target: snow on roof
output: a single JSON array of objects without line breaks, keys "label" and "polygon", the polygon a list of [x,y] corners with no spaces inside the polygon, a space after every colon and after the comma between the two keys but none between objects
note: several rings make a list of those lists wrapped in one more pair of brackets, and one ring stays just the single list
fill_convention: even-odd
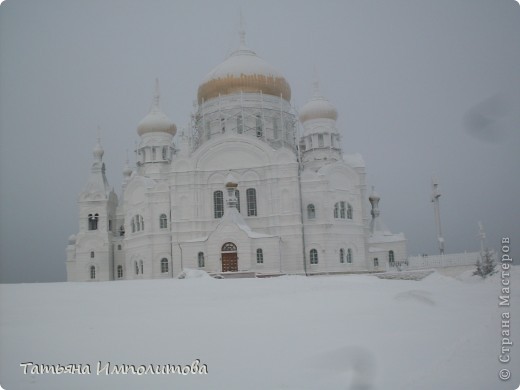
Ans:
[{"label": "snow on roof", "polygon": [[224,61],[211,70],[205,77],[202,82],[202,84],[214,79],[230,77],[239,77],[242,75],[260,75],[271,76],[275,78],[283,78],[283,75],[266,61],[260,57],[253,51],[247,48],[241,48],[234,52]]},{"label": "snow on roof", "polygon": [[225,220],[227,214],[227,220],[228,220],[235,224],[251,238],[263,238],[272,237],[274,236],[261,233],[255,232],[249,227],[241,215],[236,208],[229,208],[225,214]]},{"label": "snow on roof", "polygon": [[360,153],[356,153],[352,154],[343,154],[343,159],[345,162],[353,167],[365,167],[365,163]]},{"label": "snow on roof", "polygon": [[373,243],[377,244],[378,243],[386,243],[393,242],[406,241],[405,237],[403,233],[393,234],[381,234],[381,232],[374,232],[376,233],[370,235],[368,239],[368,243],[372,244]]}]

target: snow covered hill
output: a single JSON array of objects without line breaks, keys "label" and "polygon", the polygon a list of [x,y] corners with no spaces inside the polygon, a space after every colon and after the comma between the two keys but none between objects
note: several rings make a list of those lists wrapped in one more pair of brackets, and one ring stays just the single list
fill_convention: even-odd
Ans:
[{"label": "snow covered hill", "polygon": [[[516,266],[511,279],[511,308],[498,307],[501,283],[499,275],[483,280],[464,275],[458,279],[435,272],[422,280],[386,280],[366,275],[307,277],[290,276],[264,279],[216,279],[188,274],[186,279],[131,281],[96,283],[21,284],[0,286],[0,384],[6,390],[35,389],[364,389],[404,390],[515,389],[520,381],[520,343],[512,347],[511,363],[505,365],[498,361],[501,344],[501,312],[511,311],[512,338],[520,341],[520,270]],[[97,373],[97,367],[132,365],[143,371],[149,366],[190,365],[197,359],[201,360],[197,370],[206,364],[208,374],[153,374],[149,369],[145,375]],[[75,364],[90,368],[91,374],[39,374],[38,363],[60,367]],[[500,368],[511,368],[512,378],[504,383],[497,378]],[[27,375],[20,364],[32,362],[34,366],[26,365]]]}]

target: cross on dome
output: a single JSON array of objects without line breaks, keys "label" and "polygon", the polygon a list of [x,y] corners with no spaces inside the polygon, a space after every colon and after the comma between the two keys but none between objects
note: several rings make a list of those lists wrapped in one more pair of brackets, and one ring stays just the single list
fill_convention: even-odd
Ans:
[{"label": "cross on dome", "polygon": [[160,98],[159,82],[158,78],[155,78],[155,89],[153,101],[153,104],[155,108],[159,108]]},{"label": "cross on dome", "polygon": [[102,148],[101,141],[100,130],[100,126],[98,126],[97,131],[97,141],[95,146],[93,150],[93,155],[96,162],[101,162],[104,154],[104,149]]},{"label": "cross on dome", "polygon": [[313,93],[313,97],[321,97],[320,87],[319,80],[318,72],[316,66],[314,66],[313,69],[313,80],[312,85]]},{"label": "cross on dome", "polygon": [[246,33],[244,25],[244,20],[242,12],[242,10],[240,10],[240,23],[239,32],[240,44],[240,48],[242,48],[246,47],[245,39]]}]

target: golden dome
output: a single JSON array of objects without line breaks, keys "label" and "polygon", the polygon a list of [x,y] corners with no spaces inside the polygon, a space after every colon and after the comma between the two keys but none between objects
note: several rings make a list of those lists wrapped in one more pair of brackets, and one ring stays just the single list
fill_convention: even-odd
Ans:
[{"label": "golden dome", "polygon": [[241,45],[239,49],[231,54],[226,60],[209,72],[198,89],[198,100],[199,104],[210,99],[223,95],[242,92],[247,93],[254,93],[261,92],[265,94],[281,97],[290,102],[291,94],[291,90],[289,85],[281,73],[275,69],[263,59],[257,56],[255,52]]}]

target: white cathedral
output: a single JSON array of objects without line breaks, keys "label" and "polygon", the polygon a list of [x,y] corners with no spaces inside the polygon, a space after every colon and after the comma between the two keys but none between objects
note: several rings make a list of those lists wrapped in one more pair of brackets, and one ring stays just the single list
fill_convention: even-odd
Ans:
[{"label": "white cathedral", "polygon": [[301,274],[305,275],[383,271],[407,258],[404,234],[391,234],[380,221],[378,208],[379,198],[373,191],[368,194],[363,160],[359,154],[347,155],[342,153],[340,131],[336,128],[337,110],[321,93],[315,80],[313,97],[296,114],[290,103],[291,89],[285,78],[269,64],[246,46],[242,30],[239,48],[205,77],[198,89],[198,103],[189,134],[179,134],[175,144],[176,126],[160,109],[158,87],[149,114],[138,124],[137,131],[140,138],[136,151],[137,166],[133,170],[127,165],[123,172],[122,196],[118,198],[107,182],[100,139],[93,150],[94,160],[88,182],[79,197],[79,233],[69,237],[66,265],[68,281],[99,281],[177,277],[184,269],[201,269],[211,274],[271,276],[285,274]]}]

